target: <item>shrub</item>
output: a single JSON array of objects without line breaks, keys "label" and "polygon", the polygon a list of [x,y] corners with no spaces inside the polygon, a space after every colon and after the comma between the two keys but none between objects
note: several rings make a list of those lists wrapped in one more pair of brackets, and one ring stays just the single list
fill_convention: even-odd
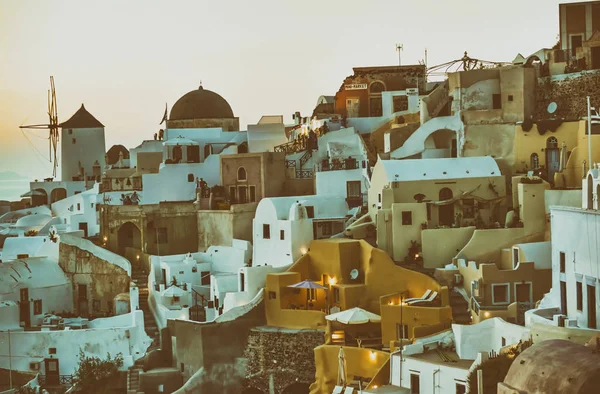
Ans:
[{"label": "shrub", "polygon": [[114,359],[107,353],[107,357],[104,361],[98,357],[88,357],[80,348],[78,366],[73,376],[73,382],[79,392],[92,393],[102,393],[109,392],[110,388],[114,387],[118,387],[119,381],[118,377],[119,373],[119,369],[123,366],[123,355],[119,352]]}]

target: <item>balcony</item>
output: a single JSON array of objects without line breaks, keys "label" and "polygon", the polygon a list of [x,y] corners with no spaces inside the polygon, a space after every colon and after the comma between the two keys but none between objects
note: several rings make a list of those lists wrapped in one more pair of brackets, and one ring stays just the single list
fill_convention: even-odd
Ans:
[{"label": "balcony", "polygon": [[355,158],[350,157],[345,159],[341,159],[335,158],[331,160],[326,159],[322,160],[318,166],[317,170],[321,172],[332,171],[345,170],[366,169],[368,166],[368,160],[363,160]]}]

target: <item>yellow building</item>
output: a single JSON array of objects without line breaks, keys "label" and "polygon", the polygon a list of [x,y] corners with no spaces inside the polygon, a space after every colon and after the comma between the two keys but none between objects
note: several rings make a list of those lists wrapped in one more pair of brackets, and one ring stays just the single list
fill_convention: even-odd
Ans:
[{"label": "yellow building", "polygon": [[[448,327],[452,320],[452,312],[449,306],[448,289],[426,275],[396,266],[389,256],[384,252],[371,246],[363,240],[332,239],[311,242],[309,251],[295,263],[287,272],[267,275],[265,302],[267,325],[295,329],[321,329],[325,332],[327,328],[325,317],[332,308],[342,310],[358,307],[382,316],[380,346],[387,347],[398,338],[397,317],[391,312],[389,301],[395,297],[412,298],[421,297],[427,290],[438,293],[432,302],[404,309],[405,337],[411,338],[424,332],[431,333],[426,327]],[[297,289],[288,287],[304,280],[312,280],[326,289]],[[386,299],[382,308],[382,297]]]}]

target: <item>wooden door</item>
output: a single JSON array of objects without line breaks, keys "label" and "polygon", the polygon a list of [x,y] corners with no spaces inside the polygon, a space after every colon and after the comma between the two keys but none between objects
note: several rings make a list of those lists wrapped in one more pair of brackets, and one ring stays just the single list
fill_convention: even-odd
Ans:
[{"label": "wooden door", "polygon": [[587,285],[587,304],[588,324],[588,328],[592,329],[596,329],[597,322],[596,315],[596,289],[594,285]]},{"label": "wooden door", "polygon": [[359,117],[359,111],[360,107],[358,98],[350,98],[352,99],[347,99],[346,103],[347,103],[346,107],[347,115],[348,118],[355,118]]},{"label": "wooden door", "polygon": [[88,224],[86,223],[79,223],[79,229],[84,231],[84,236],[85,238],[88,237]]},{"label": "wooden door", "polygon": [[51,386],[56,386],[60,384],[59,363],[59,359],[50,358],[52,359],[45,359],[45,367],[46,381],[46,385]]}]

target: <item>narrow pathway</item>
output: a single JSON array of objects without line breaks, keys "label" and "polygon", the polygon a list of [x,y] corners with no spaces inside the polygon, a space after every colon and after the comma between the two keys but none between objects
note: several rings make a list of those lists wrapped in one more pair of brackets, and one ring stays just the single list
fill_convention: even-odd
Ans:
[{"label": "narrow pathway", "polygon": [[465,299],[457,290],[453,288],[449,291],[450,304],[452,312],[454,323],[466,325],[471,324],[471,319],[468,302]]},{"label": "narrow pathway", "polygon": [[[136,283],[139,289],[139,300],[140,310],[142,310],[144,315],[144,325],[146,333],[153,341],[147,351],[147,353],[160,347],[160,336],[157,324],[149,307],[148,300],[148,275],[143,272],[137,267],[132,264],[132,279],[134,283]],[[129,393],[136,393],[139,387],[139,374],[142,369],[143,371],[143,359],[140,359],[135,362],[133,367],[131,367],[128,373],[128,380],[127,385]]]}]

